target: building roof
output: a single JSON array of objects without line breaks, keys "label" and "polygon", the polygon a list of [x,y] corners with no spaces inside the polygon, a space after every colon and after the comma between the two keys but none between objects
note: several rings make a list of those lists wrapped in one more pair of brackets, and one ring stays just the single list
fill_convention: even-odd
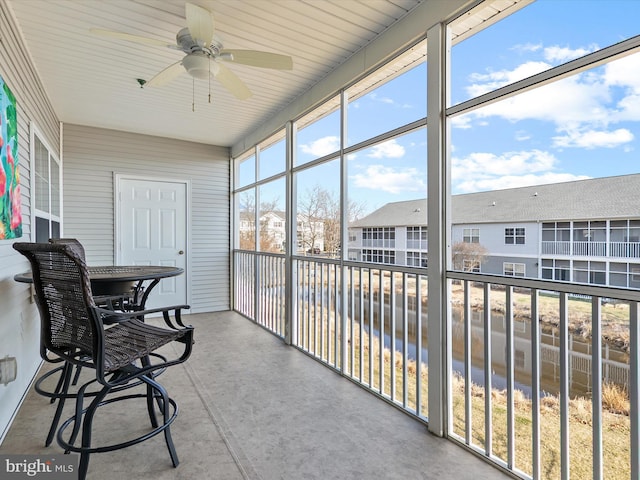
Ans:
[{"label": "building roof", "polygon": [[[640,218],[640,174],[628,175],[491,191],[452,196],[452,224],[460,224],[584,220]],[[427,224],[427,199],[418,199],[387,204],[363,218],[352,223],[351,227],[416,226]]]}]

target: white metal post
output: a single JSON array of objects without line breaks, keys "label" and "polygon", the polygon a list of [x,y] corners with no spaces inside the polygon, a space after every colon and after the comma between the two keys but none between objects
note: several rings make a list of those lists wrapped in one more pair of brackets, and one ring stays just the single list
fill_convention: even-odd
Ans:
[{"label": "white metal post", "polygon": [[429,430],[433,433],[441,436],[445,434],[445,409],[449,396],[446,378],[447,368],[446,346],[450,342],[445,342],[448,329],[447,285],[446,272],[449,262],[449,234],[450,227],[448,165],[446,129],[446,120],[448,65],[448,51],[447,28],[442,24],[436,24],[427,31],[427,169],[428,201],[427,215],[428,235],[428,349],[429,353],[428,364],[428,408]]}]

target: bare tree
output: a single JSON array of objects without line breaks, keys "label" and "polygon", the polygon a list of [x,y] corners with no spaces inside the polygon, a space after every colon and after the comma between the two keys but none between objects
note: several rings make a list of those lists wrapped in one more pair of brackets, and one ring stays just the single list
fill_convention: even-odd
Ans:
[{"label": "bare tree", "polygon": [[312,253],[317,244],[324,243],[323,233],[324,227],[323,218],[326,211],[326,192],[319,184],[306,191],[304,197],[299,201],[297,206],[298,222],[297,230],[298,240],[298,245],[306,252],[310,250]]},{"label": "bare tree", "polygon": [[255,220],[255,196],[245,192],[240,195],[239,202],[239,215],[240,219],[239,240],[239,248],[245,250],[255,250],[256,245],[255,240],[256,229]]},{"label": "bare tree", "polygon": [[[305,196],[298,205],[298,212],[307,222],[311,222],[308,227],[301,234],[300,241],[303,242],[301,246],[307,251],[315,246],[321,238],[326,252],[339,256],[341,244],[340,227],[343,213],[339,194],[328,190],[317,184],[311,189],[307,191]],[[349,200],[346,210],[347,222],[351,222],[359,218],[365,210],[364,205]]]},{"label": "bare tree", "polygon": [[488,254],[488,250],[485,247],[478,243],[461,242],[463,241],[455,243],[452,247],[452,257],[453,269],[461,271],[479,271],[481,264],[485,262]]}]

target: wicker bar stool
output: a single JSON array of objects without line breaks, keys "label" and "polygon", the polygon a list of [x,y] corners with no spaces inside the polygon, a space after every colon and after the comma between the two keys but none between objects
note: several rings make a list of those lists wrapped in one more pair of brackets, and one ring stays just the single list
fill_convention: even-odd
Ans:
[{"label": "wicker bar stool", "polygon": [[[93,369],[96,377],[82,385],[75,395],[76,403],[75,415],[64,422],[57,431],[57,441],[66,451],[80,453],[79,479],[84,480],[88,469],[90,454],[121,449],[144,441],[163,432],[174,468],[180,463],[170,433],[170,426],[177,416],[178,410],[176,403],[153,377],[156,371],[184,362],[190,357],[193,341],[193,328],[182,323],[181,311],[189,307],[184,305],[133,312],[119,312],[97,306],[91,292],[91,285],[85,262],[71,246],[64,244],[42,243],[15,243],[13,247],[28,258],[31,264],[36,297],[41,319],[41,352],[45,361],[55,361],[48,353],[65,362],[62,389],[66,392],[71,381],[73,367],[78,366]],[[130,401],[136,398],[145,398],[151,427],[149,431],[130,440],[117,444],[96,446],[92,445],[93,418],[99,407],[116,402]],[[183,344],[183,351],[177,358],[153,363],[148,361],[150,355],[162,346],[175,342]],[[146,393],[106,397],[135,382],[142,382],[147,385]],[[156,327],[143,322],[138,318],[151,313],[162,313],[167,328]],[[92,385],[101,387],[85,409],[84,402]],[[68,427],[73,427],[67,439],[63,434]],[[156,417],[156,406],[161,411],[161,420]],[[75,444],[81,432],[80,445]],[[173,310],[174,322],[169,316]]]},{"label": "wicker bar stool", "polygon": [[[81,371],[81,366],[76,366],[74,375],[74,365],[66,362],[62,358],[55,356],[49,356],[46,350],[41,351],[41,356],[51,363],[61,363],[61,365],[45,373],[36,380],[34,388],[37,393],[50,399],[51,403],[58,402],[45,442],[45,446],[49,446],[54,438],[66,399],[75,397],[76,393],[69,393],[70,386],[77,384]],[[133,303],[133,292],[124,292],[119,295],[109,295],[93,296],[96,305],[112,310],[129,311],[136,309]],[[86,262],[85,250],[81,242],[74,238],[51,238],[50,243],[67,245],[79,258]],[[46,388],[49,379],[55,378],[59,374],[57,382],[53,388]],[[65,378],[69,375],[73,375],[73,379],[65,384]],[[96,393],[88,393],[89,397]]]}]

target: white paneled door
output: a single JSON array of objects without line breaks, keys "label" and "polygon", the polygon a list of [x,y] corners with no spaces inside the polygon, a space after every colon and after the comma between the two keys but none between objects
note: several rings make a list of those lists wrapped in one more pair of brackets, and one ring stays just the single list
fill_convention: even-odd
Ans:
[{"label": "white paneled door", "polygon": [[185,270],[185,274],[161,280],[152,292],[147,302],[147,308],[187,303],[186,281],[187,259],[187,184],[183,182],[175,182],[122,178],[117,178],[117,263],[121,265],[152,265],[177,266]]}]

